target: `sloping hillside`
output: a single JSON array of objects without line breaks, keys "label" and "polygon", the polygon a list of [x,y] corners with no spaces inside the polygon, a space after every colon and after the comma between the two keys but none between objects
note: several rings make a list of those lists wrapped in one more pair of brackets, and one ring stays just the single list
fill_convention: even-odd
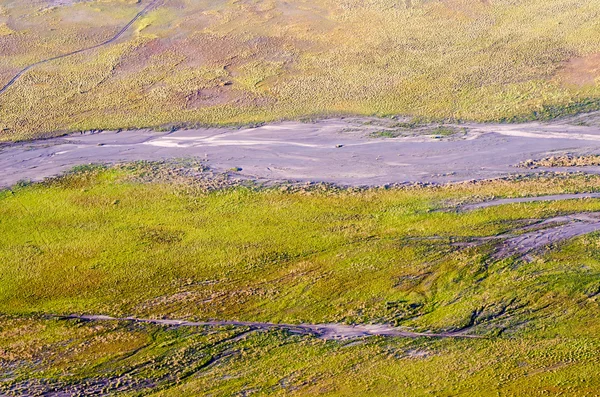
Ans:
[{"label": "sloping hillside", "polygon": [[442,1],[342,0],[242,0],[238,1],[192,0],[128,1],[124,0],[72,1],[0,1],[0,82],[5,85],[20,69],[38,61],[102,43],[117,34],[144,6],[153,5],[119,39],[96,49],[40,65],[26,72],[0,96],[0,127],[2,140],[55,135],[57,131],[103,129],[207,123],[211,124],[246,123],[329,114],[403,114],[423,117],[477,120],[514,120],[551,117],[598,108],[600,0],[446,0]]}]

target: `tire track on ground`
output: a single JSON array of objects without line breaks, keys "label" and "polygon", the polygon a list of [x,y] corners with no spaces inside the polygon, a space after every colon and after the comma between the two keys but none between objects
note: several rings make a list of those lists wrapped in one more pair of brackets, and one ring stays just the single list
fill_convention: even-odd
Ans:
[{"label": "tire track on ground", "polygon": [[158,4],[161,0],[153,0],[146,7],[139,12],[116,34],[111,38],[101,43],[88,47],[39,61],[27,66],[21,70],[5,85],[0,90],[0,95],[4,94],[9,88],[13,85],[27,72],[37,66],[57,60],[86,52],[111,44],[120,38],[136,21],[147,13]]}]

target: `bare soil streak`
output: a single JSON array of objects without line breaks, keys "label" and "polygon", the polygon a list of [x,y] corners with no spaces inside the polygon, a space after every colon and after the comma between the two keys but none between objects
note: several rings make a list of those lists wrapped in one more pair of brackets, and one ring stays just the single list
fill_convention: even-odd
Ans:
[{"label": "bare soil streak", "polygon": [[444,338],[481,338],[481,336],[465,334],[465,330],[454,332],[430,333],[411,332],[387,325],[379,324],[352,325],[338,324],[284,324],[236,321],[215,321],[199,322],[171,319],[147,319],[131,317],[121,318],[99,315],[72,315],[68,316],[53,316],[64,319],[74,319],[86,321],[127,321],[177,327],[183,326],[188,327],[211,327],[232,326],[247,327],[259,330],[266,330],[281,329],[295,334],[310,335],[322,339],[352,339],[364,337],[375,336],[417,338],[421,337]]},{"label": "bare soil streak", "polygon": [[519,203],[542,202],[581,199],[600,198],[600,193],[579,193],[575,194],[568,194],[554,195],[530,197],[510,198],[493,200],[479,203],[465,205],[461,207],[461,210],[466,211],[492,207],[502,205]]}]

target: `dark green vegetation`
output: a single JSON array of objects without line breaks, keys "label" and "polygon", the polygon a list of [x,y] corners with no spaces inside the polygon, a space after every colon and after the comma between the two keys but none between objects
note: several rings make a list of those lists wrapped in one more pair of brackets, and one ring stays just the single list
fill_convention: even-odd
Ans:
[{"label": "dark green vegetation", "polygon": [[[468,200],[505,196],[549,194],[598,190],[600,176],[549,177],[425,188],[344,190],[322,187],[261,188],[231,187],[209,192],[182,179],[175,182],[140,182],[148,168],[86,169],[45,184],[24,185],[0,194],[0,311],[5,314],[0,321],[0,391],[17,395],[19,390],[85,390],[173,395],[400,395],[595,395],[600,386],[596,363],[599,352],[600,236],[592,233],[535,253],[531,262],[516,258],[492,259],[493,243],[475,245],[456,244],[509,231],[529,220],[600,209],[600,200],[585,200],[508,205],[467,212],[445,210]],[[251,331],[245,328],[172,328],[118,322],[89,323],[48,318],[50,314],[72,313],[297,323],[391,323],[417,331],[445,331],[462,329],[482,339],[374,338],[356,341],[327,341],[275,331]]]}]

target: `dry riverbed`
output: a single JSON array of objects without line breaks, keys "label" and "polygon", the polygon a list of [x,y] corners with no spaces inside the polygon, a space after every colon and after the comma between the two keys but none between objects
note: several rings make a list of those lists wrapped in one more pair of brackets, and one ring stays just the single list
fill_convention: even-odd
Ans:
[{"label": "dry riverbed", "polygon": [[196,158],[216,172],[229,172],[242,178],[266,181],[314,181],[356,186],[373,186],[408,183],[443,183],[496,178],[509,175],[550,171],[572,172],[579,171],[599,173],[599,166],[523,169],[516,166],[529,159],[541,159],[554,155],[591,155],[600,153],[600,128],[593,126],[573,126],[565,124],[479,124],[411,129],[397,126],[388,119],[347,118],[323,120],[309,123],[286,122],[251,128],[207,128],[161,132],[142,130],[77,134],[51,139],[0,145],[0,186],[8,187],[20,180],[36,181],[63,173],[74,166],[92,163],[119,163],[140,160],[162,160],[178,158]]}]

